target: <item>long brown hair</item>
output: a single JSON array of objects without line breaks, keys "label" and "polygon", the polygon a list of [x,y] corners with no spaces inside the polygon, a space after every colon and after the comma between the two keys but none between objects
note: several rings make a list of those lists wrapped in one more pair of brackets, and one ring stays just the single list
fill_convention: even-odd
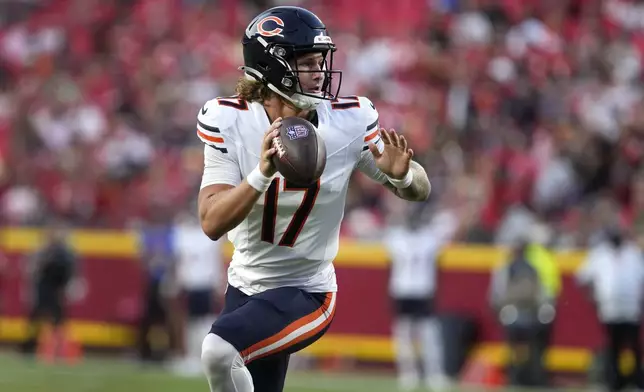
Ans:
[{"label": "long brown hair", "polygon": [[275,93],[267,87],[267,86],[256,80],[252,80],[244,77],[241,77],[238,81],[235,90],[238,98],[250,102],[254,102],[254,101],[262,103],[267,100],[274,96]]}]

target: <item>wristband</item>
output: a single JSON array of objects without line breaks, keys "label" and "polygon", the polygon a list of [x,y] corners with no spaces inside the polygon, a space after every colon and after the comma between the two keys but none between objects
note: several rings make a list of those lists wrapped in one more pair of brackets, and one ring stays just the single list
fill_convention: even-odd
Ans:
[{"label": "wristband", "polygon": [[409,187],[411,184],[413,180],[413,175],[412,170],[408,170],[408,171],[404,178],[402,179],[394,179],[388,176],[387,177],[388,181],[395,187],[399,189],[403,189]]},{"label": "wristband", "polygon": [[250,186],[257,190],[258,192],[263,193],[269,188],[272,181],[272,178],[264,176],[259,168],[259,164],[257,167],[250,172],[246,178],[246,180]]}]

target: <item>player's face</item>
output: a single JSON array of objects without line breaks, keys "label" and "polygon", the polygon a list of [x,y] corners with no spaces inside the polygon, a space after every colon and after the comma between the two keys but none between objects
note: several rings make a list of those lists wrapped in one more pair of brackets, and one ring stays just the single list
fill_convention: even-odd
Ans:
[{"label": "player's face", "polygon": [[324,74],[322,71],[324,67],[324,63],[325,59],[322,53],[311,53],[300,56],[296,60],[296,70],[305,72],[299,72],[298,74],[302,90],[306,93],[321,94],[324,81]]}]

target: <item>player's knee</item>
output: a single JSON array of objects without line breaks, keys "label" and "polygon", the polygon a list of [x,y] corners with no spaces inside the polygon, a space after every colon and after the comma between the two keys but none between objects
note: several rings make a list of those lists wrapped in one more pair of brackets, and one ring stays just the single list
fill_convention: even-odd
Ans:
[{"label": "player's knee", "polygon": [[202,346],[201,360],[205,370],[210,373],[219,371],[223,369],[230,369],[239,353],[233,346],[218,335],[210,333],[204,339]]}]

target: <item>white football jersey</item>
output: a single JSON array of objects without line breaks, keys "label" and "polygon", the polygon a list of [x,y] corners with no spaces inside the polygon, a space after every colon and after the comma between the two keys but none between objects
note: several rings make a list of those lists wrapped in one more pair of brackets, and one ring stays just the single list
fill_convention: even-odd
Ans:
[{"label": "white football jersey", "polygon": [[[227,234],[235,249],[228,273],[228,282],[249,296],[276,287],[291,286],[312,292],[332,292],[337,290],[333,261],[338,252],[340,226],[344,213],[346,195],[351,174],[356,167],[376,181],[384,183],[387,177],[378,170],[367,144],[372,141],[381,151],[384,146],[378,132],[378,112],[367,98],[354,96],[320,103],[317,109],[318,119],[318,132],[325,142],[327,155],[326,167],[319,181],[307,188],[296,187],[277,174],[268,190],[257,202],[245,220]],[[205,165],[201,188],[214,184],[228,184],[236,186],[258,165],[263,137],[271,123],[262,104],[230,98],[218,98],[207,102],[198,114],[197,134],[205,144]]]},{"label": "white football jersey", "polygon": [[223,240],[215,241],[211,241],[203,232],[198,222],[194,224],[191,222],[180,222],[175,225],[173,232],[174,236],[174,243],[177,260],[177,272],[179,284],[185,289],[190,290],[204,290],[221,289],[222,278],[220,250]]},{"label": "white football jersey", "polygon": [[434,295],[436,286],[437,261],[441,250],[453,237],[458,228],[459,223],[456,214],[446,210],[438,213],[429,224],[415,230],[405,227],[392,227],[387,231],[384,242],[392,262],[389,283],[389,292],[391,297],[398,299],[423,299]]}]

